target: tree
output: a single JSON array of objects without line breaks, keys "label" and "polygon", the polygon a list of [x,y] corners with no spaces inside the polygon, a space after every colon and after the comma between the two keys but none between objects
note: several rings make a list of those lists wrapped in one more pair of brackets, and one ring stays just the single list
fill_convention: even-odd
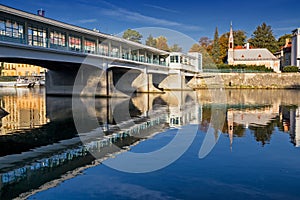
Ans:
[{"label": "tree", "polygon": [[160,37],[156,38],[156,48],[166,51],[169,51],[169,48],[167,42],[167,38],[163,36],[158,36]]},{"label": "tree", "polygon": [[251,45],[257,48],[266,48],[273,53],[275,53],[278,49],[278,44],[273,34],[273,32],[271,26],[268,26],[265,22],[260,26],[258,26],[254,32],[253,31],[252,37],[249,41]]},{"label": "tree", "polygon": [[[228,32],[226,33],[225,33],[219,38],[220,54],[220,62],[221,60],[224,64],[227,60],[227,55],[228,47],[229,37],[230,33]],[[247,37],[245,31],[241,30],[238,30],[233,32],[234,40],[234,46],[243,46],[245,43]]]},{"label": "tree", "polygon": [[153,47],[156,47],[156,40],[157,39],[153,38],[154,37],[150,34],[147,39],[146,41],[146,45]]},{"label": "tree", "polygon": [[286,42],[286,39],[290,39],[289,40],[292,38],[292,34],[286,34],[284,35],[280,37],[279,36],[278,42],[278,46],[281,47],[285,46]]},{"label": "tree", "polygon": [[189,51],[190,52],[197,52],[201,53],[201,46],[198,44],[193,44]]},{"label": "tree", "polygon": [[211,44],[212,46],[212,40],[207,37],[202,37],[199,39],[199,43],[202,47],[206,48],[210,46]]},{"label": "tree", "polygon": [[137,31],[131,29],[127,29],[123,34],[123,38],[134,42],[141,43],[141,40],[143,36]]},{"label": "tree", "polygon": [[182,48],[177,44],[175,44],[171,46],[170,45],[169,50],[171,52],[182,52]]},{"label": "tree", "polygon": [[200,45],[201,44],[193,44],[189,51],[190,52],[197,52],[202,54],[202,60],[203,68],[215,68],[214,62],[213,61],[210,55],[205,48]]},{"label": "tree", "polygon": [[220,58],[220,63],[225,63],[227,60],[228,43],[229,41],[229,34],[226,33],[224,34],[219,38],[220,53],[219,60]]},{"label": "tree", "polygon": [[215,32],[214,37],[212,49],[212,57],[215,63],[218,64],[220,63],[220,51],[219,38],[218,29],[217,26]]}]

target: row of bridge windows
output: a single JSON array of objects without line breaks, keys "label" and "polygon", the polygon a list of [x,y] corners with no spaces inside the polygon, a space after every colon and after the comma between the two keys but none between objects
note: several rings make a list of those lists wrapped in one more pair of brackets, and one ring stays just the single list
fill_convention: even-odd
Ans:
[{"label": "row of bridge windows", "polygon": [[0,18],[0,35],[2,35],[15,38],[23,38],[24,32],[24,26],[20,24],[15,21],[9,20],[1,20]]},{"label": "row of bridge windows", "polygon": [[0,18],[0,39],[6,41],[10,41],[36,46],[67,50],[90,53],[97,53],[102,55],[115,57],[150,63],[160,64],[165,65],[165,59],[159,57],[159,55],[154,55],[144,51],[140,52],[137,50],[133,50],[128,47],[122,47],[117,43],[106,41],[103,42],[99,41],[98,50],[97,48],[96,41],[82,37],[74,35],[69,35],[65,32],[59,31],[52,29],[48,29],[31,24],[28,24],[27,30],[25,30],[25,25],[16,21],[10,19],[6,19]]}]

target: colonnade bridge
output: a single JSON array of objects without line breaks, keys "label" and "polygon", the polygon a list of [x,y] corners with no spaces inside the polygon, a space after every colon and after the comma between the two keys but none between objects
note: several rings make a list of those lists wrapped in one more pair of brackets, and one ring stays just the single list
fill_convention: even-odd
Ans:
[{"label": "colonnade bridge", "polygon": [[2,5],[0,5],[0,61],[7,62],[21,63],[38,65],[48,69],[46,76],[46,93],[49,95],[66,95],[70,94],[110,96],[118,95],[130,92],[161,92],[162,90],[187,89],[186,84],[196,74],[202,71],[202,55],[198,53],[171,53],[118,37],[102,33],[96,30],[90,30],[19,10]]}]

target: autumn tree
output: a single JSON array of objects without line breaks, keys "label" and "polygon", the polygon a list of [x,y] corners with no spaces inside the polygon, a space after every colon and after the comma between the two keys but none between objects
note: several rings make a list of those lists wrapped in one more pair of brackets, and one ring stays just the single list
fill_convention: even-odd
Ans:
[{"label": "autumn tree", "polygon": [[203,48],[207,48],[212,45],[212,40],[207,37],[202,37],[199,39],[199,43]]},{"label": "autumn tree", "polygon": [[278,43],[279,48],[280,47],[285,46],[286,42],[286,38],[287,39],[291,40],[292,36],[292,34],[286,34],[284,35],[280,37],[279,36]]},{"label": "autumn tree", "polygon": [[253,47],[258,48],[266,48],[273,53],[275,53],[278,49],[278,44],[273,34],[272,28],[264,22],[262,25],[258,26],[254,32],[253,31],[252,37],[249,41],[249,42]]},{"label": "autumn tree", "polygon": [[156,47],[156,39],[150,34],[146,40],[146,45],[153,47]]},{"label": "autumn tree", "polygon": [[171,52],[182,52],[182,48],[177,44],[175,44],[171,46],[170,45],[169,50]]},{"label": "autumn tree", "polygon": [[122,35],[123,38],[134,42],[141,43],[141,40],[143,36],[137,31],[136,30],[128,29],[123,33],[123,37]]},{"label": "autumn tree", "polygon": [[211,57],[209,53],[208,53],[206,49],[199,44],[193,44],[189,51],[190,52],[197,52],[202,54],[202,60],[203,68],[215,68],[215,66],[214,62]]},{"label": "autumn tree", "polygon": [[[228,47],[229,37],[230,33],[228,32],[226,33],[225,33],[219,38],[220,54],[220,59],[224,64],[227,60],[227,55]],[[245,31],[241,30],[236,30],[238,31],[233,31],[234,41],[234,46],[243,46],[245,44],[247,36],[246,35]]]},{"label": "autumn tree", "polygon": [[160,37],[156,38],[156,48],[166,51],[169,51],[169,48],[167,42],[167,38],[163,36],[158,36]]}]

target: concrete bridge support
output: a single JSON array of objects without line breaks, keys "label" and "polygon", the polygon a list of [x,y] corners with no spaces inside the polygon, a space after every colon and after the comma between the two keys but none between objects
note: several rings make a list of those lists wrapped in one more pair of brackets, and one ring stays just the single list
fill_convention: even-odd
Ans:
[{"label": "concrete bridge support", "polygon": [[112,97],[125,97],[132,96],[133,93],[163,93],[163,90],[167,91],[170,90],[193,90],[187,86],[189,81],[191,80],[191,77],[185,77],[185,74],[180,72],[168,75],[164,74],[157,74],[147,73],[147,70],[140,70],[127,68],[113,67],[108,69],[104,67],[104,69],[88,65],[82,66],[84,65],[78,66],[74,65],[72,66],[56,67],[48,71],[46,77],[46,91],[47,95],[68,96],[68,95],[85,96]]},{"label": "concrete bridge support", "polygon": [[142,73],[132,82],[132,86],[136,88],[136,92],[141,93],[162,93],[162,91],[154,86],[153,81],[153,74],[143,73]]},{"label": "concrete bridge support", "polygon": [[181,72],[178,73],[170,74],[159,84],[159,85],[160,88],[164,88],[162,89],[168,91],[171,90],[193,90],[187,86],[187,81],[185,75]]},{"label": "concrete bridge support", "polygon": [[69,96],[73,95],[80,96],[109,96],[108,85],[108,80],[106,71],[102,70],[102,69],[89,66],[82,66],[81,64],[80,68],[74,65],[71,70],[70,67],[61,67],[57,69],[49,70],[46,75],[46,95],[65,96]]}]

